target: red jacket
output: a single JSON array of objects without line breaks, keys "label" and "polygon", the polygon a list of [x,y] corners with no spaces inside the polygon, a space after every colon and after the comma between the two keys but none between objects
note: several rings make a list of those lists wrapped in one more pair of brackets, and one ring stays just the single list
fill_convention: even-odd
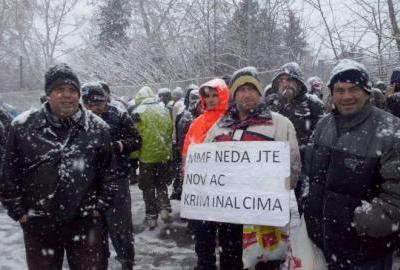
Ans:
[{"label": "red jacket", "polygon": [[228,87],[222,79],[213,79],[203,84],[200,88],[207,87],[215,88],[218,94],[219,102],[217,108],[209,111],[206,107],[205,100],[203,96],[201,96],[201,105],[203,113],[193,121],[189,129],[185,139],[182,151],[182,155],[186,156],[188,151],[189,145],[203,143],[206,136],[208,132],[215,123],[224,115],[227,110],[229,106],[229,102],[230,94]]}]

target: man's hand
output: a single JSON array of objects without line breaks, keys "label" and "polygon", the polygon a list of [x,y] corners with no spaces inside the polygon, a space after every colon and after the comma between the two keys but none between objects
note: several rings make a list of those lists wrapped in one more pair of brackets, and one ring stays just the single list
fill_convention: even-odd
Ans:
[{"label": "man's hand", "polygon": [[364,201],[361,206],[357,207],[354,212],[354,215],[352,225],[357,231],[359,235],[366,235],[377,238],[387,236],[397,231],[399,226],[393,223],[381,207],[378,206],[378,201],[375,199],[370,203]]},{"label": "man's hand", "polygon": [[25,214],[19,219],[20,224],[23,224],[27,222],[28,220],[28,216],[29,215]]}]

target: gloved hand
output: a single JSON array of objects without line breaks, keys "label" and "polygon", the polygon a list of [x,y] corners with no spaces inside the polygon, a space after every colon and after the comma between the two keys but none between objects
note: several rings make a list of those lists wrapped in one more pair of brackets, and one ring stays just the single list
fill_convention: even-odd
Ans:
[{"label": "gloved hand", "polygon": [[372,203],[370,203],[363,201],[362,206],[357,207],[354,212],[353,225],[357,231],[359,235],[365,235],[378,238],[380,237],[384,237],[398,230],[398,224],[394,224],[392,221],[379,205],[375,198]]}]

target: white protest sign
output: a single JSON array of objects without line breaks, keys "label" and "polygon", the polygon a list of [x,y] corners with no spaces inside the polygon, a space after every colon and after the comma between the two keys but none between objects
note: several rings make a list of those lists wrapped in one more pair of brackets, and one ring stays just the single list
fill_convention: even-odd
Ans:
[{"label": "white protest sign", "polygon": [[243,142],[229,142],[208,143],[192,145],[189,149],[185,164],[183,190],[181,201],[181,214],[183,218],[245,224],[283,226],[289,222],[289,191],[286,186],[286,178],[290,176],[290,151],[288,142],[247,141]]}]

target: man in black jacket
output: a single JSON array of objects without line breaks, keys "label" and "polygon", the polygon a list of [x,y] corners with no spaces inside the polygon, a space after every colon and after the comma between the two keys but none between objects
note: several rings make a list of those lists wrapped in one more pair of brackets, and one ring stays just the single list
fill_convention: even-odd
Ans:
[{"label": "man in black jacket", "polygon": [[330,270],[342,269],[351,270],[363,270],[367,269],[382,270],[391,269],[393,252],[399,244],[400,200],[400,120],[386,112],[368,103],[371,87],[368,74],[363,64],[345,59],[334,68],[328,86],[331,90],[335,110],[319,122],[314,133],[310,172],[310,191],[306,200],[305,217],[310,238],[324,253]]},{"label": "man in black jacket", "polygon": [[272,110],[275,108],[275,110],[288,118],[294,125],[296,132],[297,139],[299,144],[302,163],[302,173],[295,189],[296,198],[299,204],[299,209],[302,213],[302,206],[303,196],[305,196],[308,184],[307,176],[307,167],[304,162],[306,149],[313,131],[317,123],[324,116],[324,106],[321,100],[313,95],[307,94],[307,87],[301,70],[298,64],[294,62],[290,62],[283,65],[279,70],[272,82],[272,88],[265,94],[266,98],[266,102]]},{"label": "man in black jacket", "polygon": [[71,269],[106,269],[109,255],[106,230],[104,224],[104,214],[111,204],[116,188],[112,175],[115,165],[111,144],[109,128],[100,118],[84,109],[79,105],[80,91],[80,82],[70,67],[65,64],[58,64],[50,68],[45,76],[45,89],[48,99],[39,110],[26,111],[14,119],[9,133],[4,164],[4,174],[0,186],[0,197],[10,217],[21,224],[23,230],[28,269],[62,269],[64,250]]},{"label": "man in black jacket", "polygon": [[316,124],[322,117],[324,113],[323,104],[319,99],[307,94],[307,87],[301,70],[298,64],[294,62],[283,64],[272,82],[272,89],[265,95],[276,93],[278,100],[274,100],[275,103],[279,103],[279,107],[278,112],[290,119],[295,128],[296,132],[301,154],[307,144],[312,133],[315,128]]},{"label": "man in black jacket", "polygon": [[386,95],[386,102],[387,110],[394,115],[398,117],[400,117],[400,67],[393,70],[390,81],[390,85],[389,85],[385,95]]},{"label": "man in black jacket", "polygon": [[170,197],[171,200],[180,200],[182,191],[183,180],[183,176],[181,171],[182,161],[182,150],[184,142],[185,137],[193,120],[198,117],[201,113],[200,102],[200,97],[198,89],[198,86],[192,84],[188,88],[186,93],[184,102],[185,108],[179,115],[178,113],[175,125],[176,133],[176,143],[175,152],[177,161],[177,166],[175,174],[175,178],[173,184],[173,191]]},{"label": "man in black jacket", "polygon": [[134,262],[134,241],[130,194],[128,177],[129,169],[129,160],[128,155],[132,152],[140,149],[141,143],[141,138],[135,127],[132,119],[126,111],[122,111],[108,103],[106,94],[99,83],[87,83],[82,88],[82,99],[84,106],[102,118],[110,127],[110,131],[112,143],[117,162],[117,169],[115,175],[117,179],[118,190],[116,194],[111,208],[107,212],[106,219],[111,240],[117,254],[117,258],[121,263],[123,270],[127,270],[132,269]]}]

